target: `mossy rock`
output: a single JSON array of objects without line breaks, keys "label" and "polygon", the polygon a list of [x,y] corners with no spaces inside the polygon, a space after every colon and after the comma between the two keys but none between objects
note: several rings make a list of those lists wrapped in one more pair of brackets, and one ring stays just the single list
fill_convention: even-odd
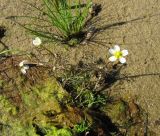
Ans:
[{"label": "mossy rock", "polygon": [[[56,136],[71,136],[72,133],[70,132],[69,128],[75,124],[76,124],[81,121],[82,117],[80,116],[78,112],[75,112],[74,108],[70,107],[67,103],[70,98],[69,94],[67,93],[53,77],[41,81],[28,88],[25,86],[19,85],[18,88],[21,100],[19,106],[20,107],[18,107],[4,95],[0,95],[1,104],[0,105],[1,110],[0,113],[0,135],[6,136],[10,135],[11,136],[36,136],[40,134],[38,133],[43,133],[43,135],[51,136],[52,132]],[[59,126],[62,128],[60,129],[56,128],[55,126]],[[73,117],[75,118],[71,118],[71,116]],[[42,132],[40,131],[43,130]],[[63,134],[65,133],[66,135]]]}]

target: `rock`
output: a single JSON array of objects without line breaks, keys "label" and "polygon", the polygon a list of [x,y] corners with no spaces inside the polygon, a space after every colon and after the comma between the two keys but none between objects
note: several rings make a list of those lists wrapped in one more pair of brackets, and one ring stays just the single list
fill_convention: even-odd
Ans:
[{"label": "rock", "polygon": [[[3,73],[0,74],[0,79],[3,80],[2,89],[3,94],[4,95],[0,94],[0,102],[1,100],[0,107],[0,135],[19,136],[25,136],[29,135],[30,136],[45,135],[49,136],[52,134],[56,134],[53,136],[59,136],[58,133],[62,134],[62,133],[66,132],[66,136],[71,136],[70,128],[81,121],[85,115],[80,110],[70,106],[67,101],[70,101],[70,96],[61,86],[52,75],[50,77],[43,67],[40,67],[35,69],[31,69],[30,73],[25,76],[21,75],[15,60],[11,59],[6,61],[0,64],[0,66],[3,65],[4,71],[6,70],[7,75],[12,79],[12,81],[8,80],[5,74]],[[10,67],[8,70],[7,66]]]}]

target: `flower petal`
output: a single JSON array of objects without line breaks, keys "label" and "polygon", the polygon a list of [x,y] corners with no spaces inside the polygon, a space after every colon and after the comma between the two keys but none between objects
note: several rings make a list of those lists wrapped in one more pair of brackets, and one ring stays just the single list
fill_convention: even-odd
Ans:
[{"label": "flower petal", "polygon": [[41,39],[38,37],[36,37],[33,41],[33,45],[38,46],[42,43]]},{"label": "flower petal", "polygon": [[126,64],[126,59],[124,57],[120,57],[122,58],[119,58],[120,63],[124,64],[125,62]]},{"label": "flower petal", "polygon": [[21,67],[22,67],[29,61],[26,60],[24,60],[20,62],[19,65]]},{"label": "flower petal", "polygon": [[22,68],[21,69],[22,74],[26,74],[26,70],[24,67]]},{"label": "flower petal", "polygon": [[113,53],[117,52],[113,49],[109,49],[109,53],[113,55],[115,54]]},{"label": "flower petal", "polygon": [[21,67],[24,65],[24,61],[21,61],[19,64],[20,68]]},{"label": "flower petal", "polygon": [[127,56],[128,54],[128,50],[122,50],[121,53],[122,51],[122,56]]},{"label": "flower petal", "polygon": [[109,61],[113,62],[117,60],[118,59],[114,56],[111,56],[109,59]]},{"label": "flower petal", "polygon": [[114,50],[118,52],[119,50],[120,52],[120,48],[119,45],[115,45],[114,48]]}]

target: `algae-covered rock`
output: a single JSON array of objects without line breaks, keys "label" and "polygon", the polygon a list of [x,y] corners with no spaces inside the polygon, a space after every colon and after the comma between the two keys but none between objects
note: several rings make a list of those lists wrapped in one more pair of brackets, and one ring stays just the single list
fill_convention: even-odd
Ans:
[{"label": "algae-covered rock", "polygon": [[70,101],[70,96],[61,86],[54,77],[50,75],[50,71],[46,67],[40,66],[38,67],[34,66],[30,67],[26,74],[24,75],[20,72],[19,64],[22,60],[22,58],[16,57],[10,57],[3,61],[1,61],[0,66],[4,69],[0,74],[0,82],[1,80],[0,87],[1,91],[0,98],[0,136],[34,136],[41,135],[41,136],[45,135],[50,136],[50,135],[59,136],[71,136],[71,128],[76,124],[82,121],[86,117],[83,112],[76,108],[70,106],[68,102]]},{"label": "algae-covered rock", "polygon": [[[7,136],[35,136],[40,135],[39,133],[41,133],[41,135],[46,135],[49,136],[53,134],[55,135],[53,136],[71,136],[72,133],[67,129],[63,129],[64,126],[69,128],[68,124],[63,124],[61,125],[62,129],[58,129],[54,126],[56,125],[55,121],[60,123],[65,122],[69,122],[69,118],[67,116],[68,112],[64,113],[64,107],[66,107],[65,110],[67,111],[69,106],[65,105],[66,103],[67,105],[67,99],[69,99],[69,95],[68,94],[57,82],[54,78],[49,78],[44,81],[42,81],[36,84],[31,87],[27,88],[20,85],[18,91],[20,92],[21,102],[20,107],[16,107],[11,101],[4,96],[0,95],[0,102],[1,100],[0,107],[0,125],[1,123],[0,131],[0,135]],[[60,116],[64,117],[60,120],[59,118]],[[72,118],[72,123],[74,123],[73,119]],[[62,108],[62,103],[64,104]],[[77,115],[75,114],[75,116],[79,116]]]}]

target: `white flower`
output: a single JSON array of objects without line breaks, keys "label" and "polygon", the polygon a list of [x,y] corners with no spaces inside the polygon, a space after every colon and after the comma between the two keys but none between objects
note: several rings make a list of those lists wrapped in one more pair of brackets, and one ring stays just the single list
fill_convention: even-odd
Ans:
[{"label": "white flower", "polygon": [[121,52],[119,45],[115,45],[113,49],[109,49],[109,52],[112,56],[108,59],[112,62],[113,62],[117,60],[121,61],[119,62],[123,64],[126,63],[126,59],[124,57],[128,55],[128,50],[122,50]]},{"label": "white flower", "polygon": [[29,69],[29,66],[26,64],[25,64],[27,61],[28,60],[24,60],[20,62],[19,65],[21,69],[21,72],[24,74],[26,74],[28,69]]},{"label": "white flower", "polygon": [[21,61],[19,64],[20,67],[23,67],[24,63],[24,61]]},{"label": "white flower", "polygon": [[24,65],[21,69],[21,72],[24,74],[26,74],[28,69],[29,69],[29,66],[27,64],[25,67]]},{"label": "white flower", "polygon": [[33,42],[33,45],[38,46],[42,43],[41,39],[38,37],[37,37],[33,40],[32,44]]}]

